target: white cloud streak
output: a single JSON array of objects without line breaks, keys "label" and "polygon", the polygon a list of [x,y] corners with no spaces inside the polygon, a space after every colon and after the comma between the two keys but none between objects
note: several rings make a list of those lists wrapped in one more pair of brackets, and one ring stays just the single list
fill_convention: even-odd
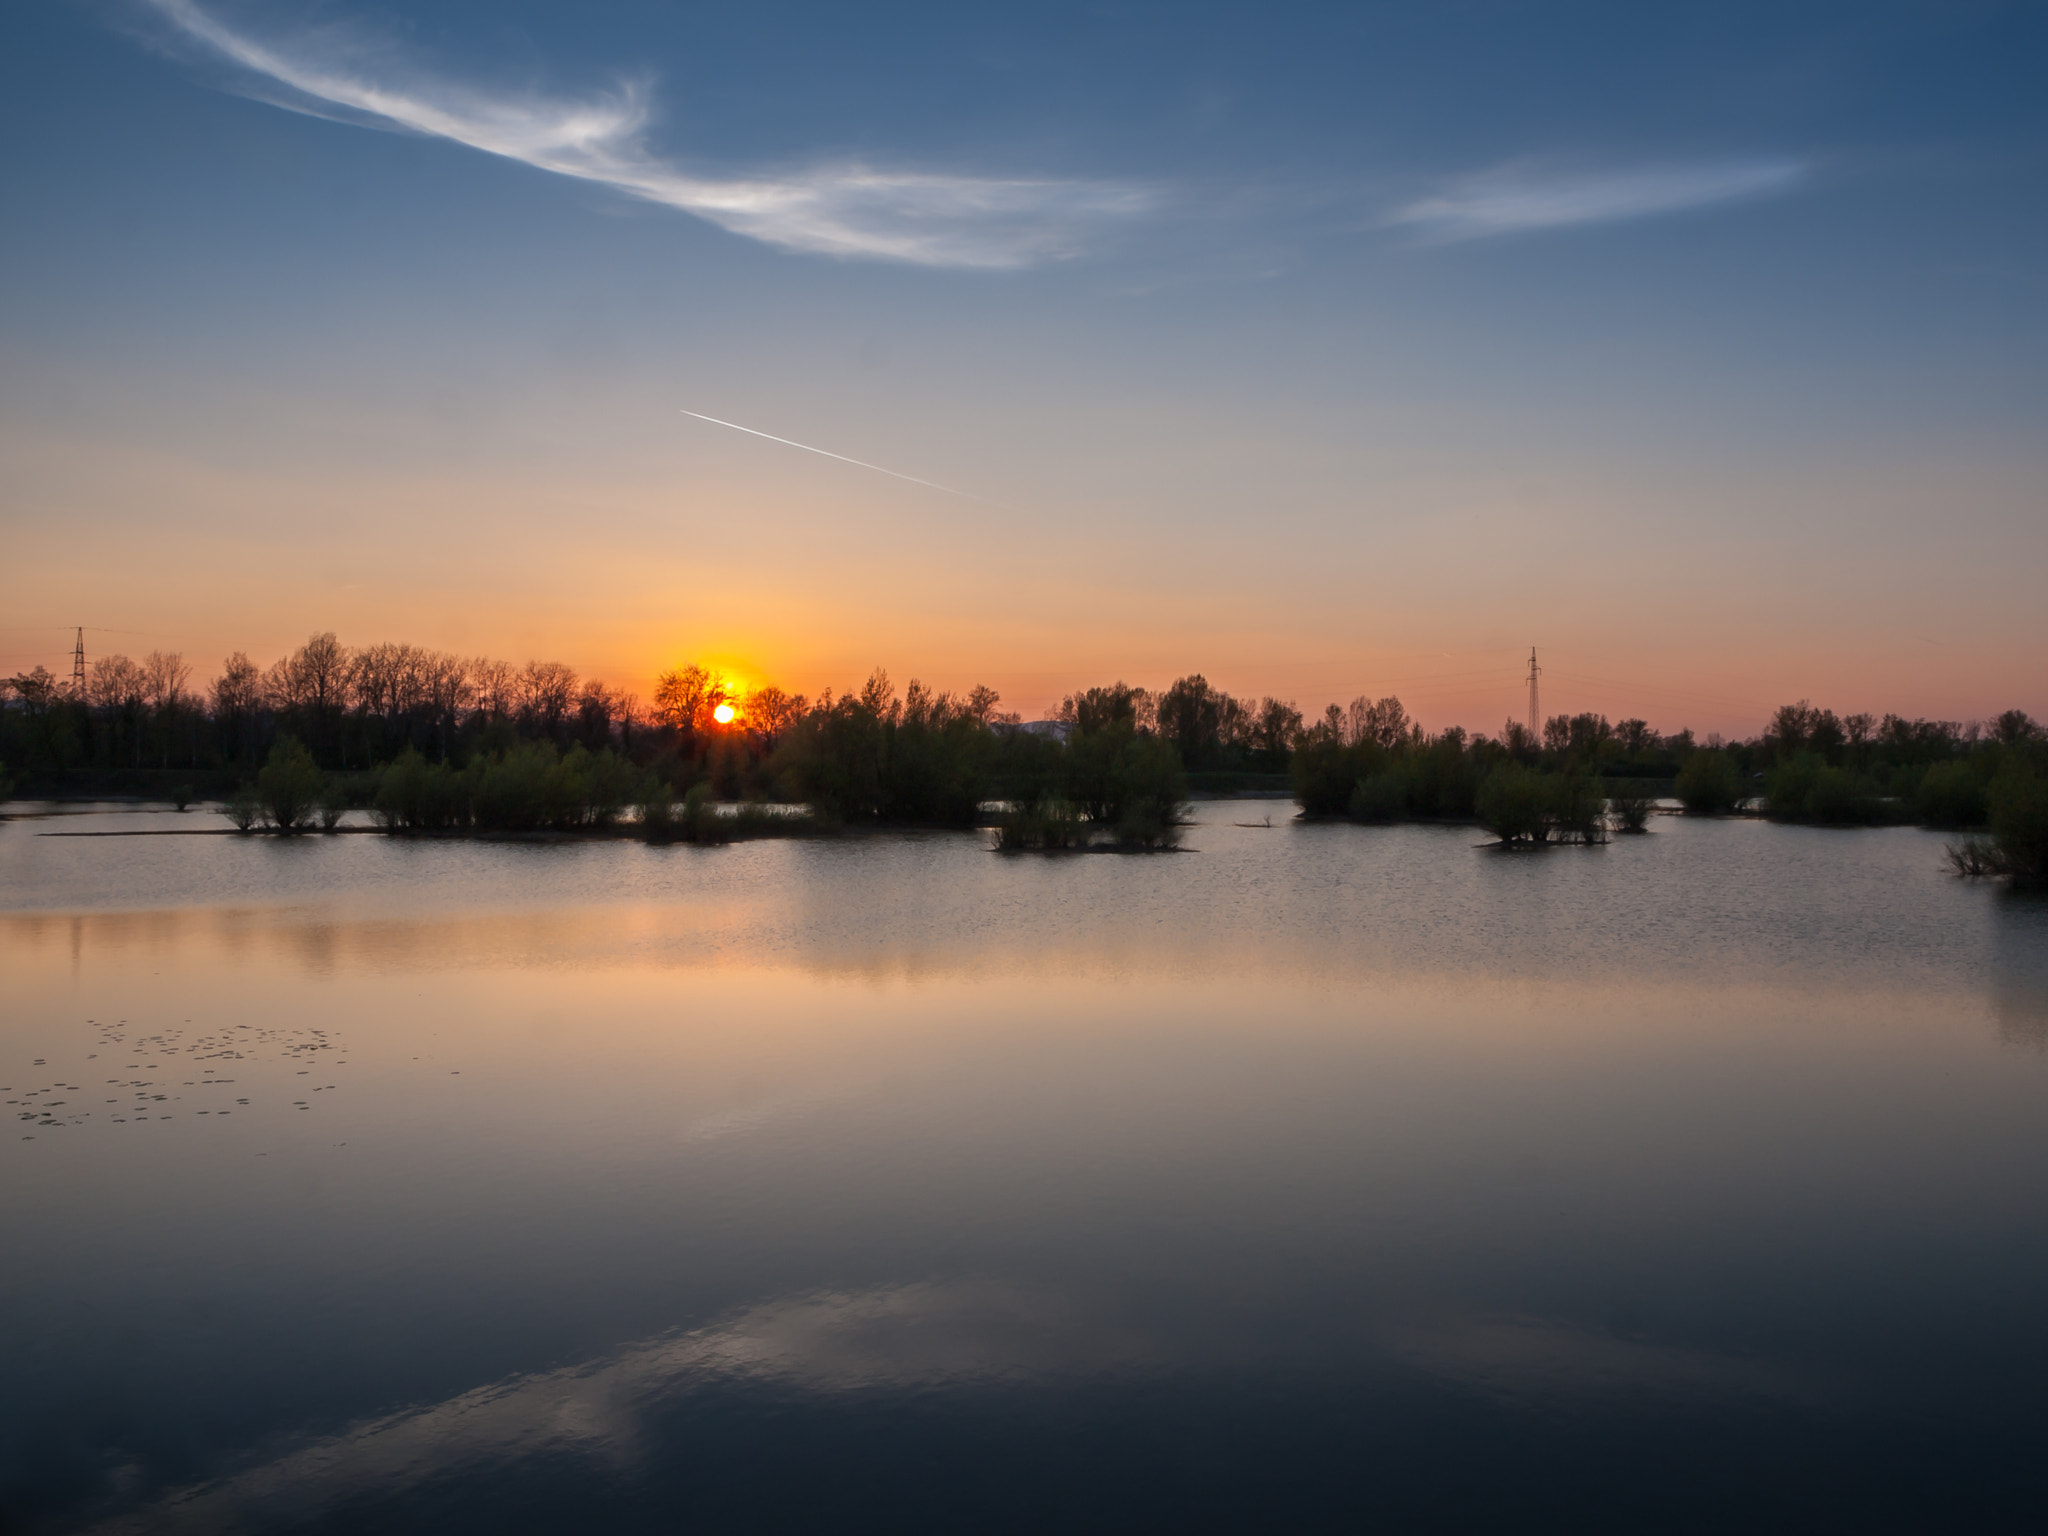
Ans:
[{"label": "white cloud streak", "polygon": [[1142,188],[1093,181],[989,178],[877,170],[859,165],[823,167],[790,174],[724,179],[687,175],[644,148],[650,113],[645,87],[628,83],[590,102],[496,96],[406,71],[404,83],[382,83],[351,64],[330,34],[283,45],[252,39],[191,0],[145,0],[186,38],[295,98],[301,105],[447,140],[691,214],[737,234],[792,251],[949,267],[1018,268],[1077,255],[1102,224],[1145,212],[1154,199]]},{"label": "white cloud streak", "polygon": [[1805,175],[1805,165],[1795,160],[1778,158],[1571,175],[1547,175],[1509,166],[1462,180],[1392,213],[1388,223],[1414,227],[1429,238],[1444,241],[1467,240],[1550,228],[1625,221],[1789,190]]}]

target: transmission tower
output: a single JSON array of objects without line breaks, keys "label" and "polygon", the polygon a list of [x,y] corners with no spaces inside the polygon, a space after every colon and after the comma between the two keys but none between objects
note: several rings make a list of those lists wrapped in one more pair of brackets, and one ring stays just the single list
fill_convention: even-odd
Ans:
[{"label": "transmission tower", "polygon": [[1540,737],[1541,728],[1540,720],[1538,680],[1541,670],[1537,664],[1536,651],[1532,645],[1527,681],[1528,689],[1528,728],[1532,737]]},{"label": "transmission tower", "polygon": [[75,634],[75,639],[72,668],[71,687],[74,696],[83,696],[86,680],[85,657],[82,627],[77,627]]}]

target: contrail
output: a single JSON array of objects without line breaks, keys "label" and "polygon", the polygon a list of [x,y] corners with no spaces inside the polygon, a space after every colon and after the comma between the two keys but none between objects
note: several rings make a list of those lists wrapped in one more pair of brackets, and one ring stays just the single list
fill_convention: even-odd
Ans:
[{"label": "contrail", "polygon": [[949,494],[994,505],[981,496],[825,450],[691,411],[681,410],[681,414],[781,444],[851,464]]}]

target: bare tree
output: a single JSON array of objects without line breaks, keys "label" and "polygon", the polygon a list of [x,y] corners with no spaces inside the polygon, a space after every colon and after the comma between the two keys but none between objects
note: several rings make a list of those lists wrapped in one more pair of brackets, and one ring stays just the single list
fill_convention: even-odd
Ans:
[{"label": "bare tree", "polygon": [[191,675],[191,667],[184,662],[180,653],[167,653],[152,651],[139,664],[143,699],[151,708],[161,711],[176,709],[184,700],[186,687]]},{"label": "bare tree", "polygon": [[153,725],[161,766],[167,767],[173,738],[178,731],[184,711],[186,685],[192,670],[179,653],[151,651],[138,666],[142,700],[154,717]]},{"label": "bare tree", "polygon": [[349,679],[349,696],[353,707],[363,715],[389,719],[401,709],[400,688],[401,657],[410,647],[389,643],[378,643],[360,649],[354,656]]},{"label": "bare tree", "polygon": [[577,688],[577,678],[574,671],[562,663],[530,661],[520,672],[517,685],[520,713],[533,725],[551,732],[558,729],[571,710]]},{"label": "bare tree", "polygon": [[806,699],[801,695],[789,695],[777,686],[769,685],[757,691],[746,700],[744,717],[747,725],[762,741],[764,749],[772,751],[782,736],[802,718],[806,710]]},{"label": "bare tree", "polygon": [[238,651],[224,660],[222,672],[210,689],[215,724],[226,752],[231,757],[239,756],[250,745],[249,738],[254,719],[264,700],[264,686],[261,673],[246,654]]},{"label": "bare tree", "polygon": [[518,672],[508,663],[497,659],[479,657],[468,663],[467,669],[471,694],[475,707],[488,718],[507,718],[516,710],[518,697]]},{"label": "bare tree", "polygon": [[271,709],[282,711],[300,708],[306,702],[293,656],[288,655],[278,659],[263,673],[262,688],[264,703]]},{"label": "bare tree", "polygon": [[128,736],[133,766],[141,767],[141,713],[143,708],[144,686],[142,670],[130,657],[116,653],[95,658],[88,669],[85,692],[86,703],[98,714],[110,752],[116,750],[123,735]]},{"label": "bare tree", "polygon": [[97,708],[110,710],[138,706],[143,702],[144,681],[141,668],[129,657],[116,653],[96,657],[88,669],[86,688],[86,702]]},{"label": "bare tree", "polygon": [[474,696],[469,665],[463,659],[448,653],[430,653],[424,666],[422,682],[427,703],[438,715],[451,718],[461,713]]},{"label": "bare tree", "polygon": [[660,675],[654,699],[654,718],[657,723],[677,732],[688,743],[709,726],[711,712],[724,698],[724,692],[703,668],[694,664]]},{"label": "bare tree", "polygon": [[215,715],[233,718],[242,718],[253,714],[262,703],[262,685],[260,672],[244,653],[238,651],[225,660],[222,672],[210,689]]},{"label": "bare tree", "polygon": [[265,679],[266,691],[274,708],[309,710],[318,713],[340,710],[347,702],[351,671],[351,655],[331,631],[313,635],[305,645],[272,666]]}]

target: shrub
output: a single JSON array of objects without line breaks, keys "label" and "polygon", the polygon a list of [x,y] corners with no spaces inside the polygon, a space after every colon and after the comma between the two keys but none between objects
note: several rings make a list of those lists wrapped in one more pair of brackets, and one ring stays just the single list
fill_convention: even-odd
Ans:
[{"label": "shrub", "polygon": [[1403,819],[1408,807],[1407,785],[1399,771],[1389,770],[1356,781],[1349,799],[1347,814],[1353,819],[1370,823],[1391,823]]},{"label": "shrub", "polygon": [[582,795],[582,818],[586,824],[598,827],[611,827],[630,805],[643,799],[643,777],[628,761],[607,749],[591,755],[579,747],[571,752],[568,761],[573,777],[580,780]]},{"label": "shrub", "polygon": [[1911,804],[1914,818],[1925,825],[1942,828],[1965,828],[1985,825],[1990,814],[1987,787],[1970,765],[1960,761],[1933,764],[1922,777],[1912,796]]},{"label": "shrub", "polygon": [[736,838],[769,837],[784,837],[813,830],[817,825],[816,819],[808,814],[793,814],[786,809],[761,801],[750,801],[739,806],[734,815],[721,818],[720,826],[726,835]]},{"label": "shrub", "polygon": [[475,779],[474,815],[477,826],[493,830],[530,831],[562,824],[572,799],[560,761],[551,743],[519,746],[484,762]]},{"label": "shrub", "polygon": [[1893,819],[1886,803],[1849,771],[1836,767],[1822,767],[1815,775],[1806,801],[1806,814],[1811,820],[1828,825],[1874,825]]},{"label": "shrub", "polygon": [[1067,748],[1067,798],[1096,823],[1120,829],[1127,825],[1165,828],[1180,823],[1186,800],[1186,779],[1177,749],[1163,738],[1138,732],[1129,721],[1117,721],[1096,731],[1077,735]]},{"label": "shrub", "polygon": [[667,781],[657,774],[649,774],[642,787],[639,810],[639,821],[646,836],[653,841],[668,841],[674,837],[676,829],[674,794]]},{"label": "shrub", "polygon": [[1735,763],[1725,752],[1710,749],[1693,752],[1679,769],[1674,790],[1687,812],[1693,814],[1717,814],[1733,810],[1743,797],[1740,775]]},{"label": "shrub", "polygon": [[1814,754],[1802,753],[1774,769],[1767,780],[1766,810],[1774,819],[1803,819],[1827,825],[1869,825],[1892,819],[1887,805],[1850,771],[1827,764]]},{"label": "shrub", "polygon": [[1358,751],[1340,742],[1333,733],[1319,728],[1298,747],[1289,763],[1295,801],[1308,816],[1339,816],[1348,810],[1354,789],[1362,775]]},{"label": "shrub", "polygon": [[[195,787],[189,784],[179,784],[171,790],[169,796],[176,810],[181,813],[186,811],[196,798],[197,793]],[[0,780],[0,784],[4,784],[5,780]]]},{"label": "shrub", "polygon": [[1183,823],[1180,804],[1160,798],[1149,798],[1130,806],[1116,825],[1117,841],[1121,846],[1134,849],[1163,850],[1178,846],[1182,835]]},{"label": "shrub", "polygon": [[1770,771],[1765,782],[1764,808],[1770,816],[1786,819],[1799,819],[1807,815],[1809,799],[1817,776],[1823,768],[1820,760],[1812,755],[1802,753],[1779,764]]},{"label": "shrub", "polygon": [[254,786],[245,784],[236,790],[223,807],[223,812],[239,831],[249,832],[262,817],[262,806]]},{"label": "shrub", "polygon": [[1989,816],[1994,842],[2004,872],[2016,883],[2028,885],[2048,884],[2048,780],[2016,762],[2003,771],[1993,783],[1989,795]]},{"label": "shrub", "polygon": [[1959,844],[1948,845],[1945,849],[1945,859],[1954,874],[1962,878],[1984,878],[2006,874],[2006,865],[1995,843],[1990,839],[1979,837],[1969,837]]},{"label": "shrub", "polygon": [[1548,792],[1540,776],[1518,763],[1502,762],[1481,782],[1476,799],[1476,815],[1480,825],[1506,845],[1540,842],[1547,834]]},{"label": "shrub", "polygon": [[999,745],[996,735],[967,702],[912,684],[905,698],[896,698],[885,674],[877,672],[861,692],[815,708],[790,731],[776,755],[777,774],[791,797],[809,804],[821,822],[867,821],[974,827],[994,780]]},{"label": "shrub", "polygon": [[683,838],[694,843],[721,843],[727,840],[726,830],[709,782],[699,782],[690,789],[683,801],[680,828]]},{"label": "shrub", "polygon": [[995,823],[997,848],[1006,851],[1038,850],[1057,851],[1085,845],[1087,838],[1086,822],[1079,809],[1066,801],[1053,798],[1041,798],[1036,800],[1011,802],[998,816]]},{"label": "shrub", "polygon": [[417,751],[409,748],[381,772],[372,799],[372,812],[380,824],[391,830],[424,831],[446,830],[470,824],[471,818],[471,788],[474,776],[459,773],[446,764],[428,765]]},{"label": "shrub", "polygon": [[1480,768],[1461,731],[1452,731],[1436,739],[1425,750],[1408,758],[1406,765],[1407,814],[1466,819],[1473,814]]},{"label": "shrub", "polygon": [[324,786],[324,778],[305,746],[289,736],[276,743],[258,776],[256,793],[264,820],[280,831],[297,832],[310,821]]},{"label": "shrub", "polygon": [[1618,790],[1608,797],[1607,809],[1618,831],[1627,834],[1642,834],[1647,832],[1647,823],[1654,810],[1655,803],[1653,798],[1632,787]]},{"label": "shrub", "polygon": [[1556,775],[1544,784],[1545,798],[1542,839],[1587,844],[1604,843],[1607,839],[1604,813],[1605,801],[1592,774],[1566,774]]}]

